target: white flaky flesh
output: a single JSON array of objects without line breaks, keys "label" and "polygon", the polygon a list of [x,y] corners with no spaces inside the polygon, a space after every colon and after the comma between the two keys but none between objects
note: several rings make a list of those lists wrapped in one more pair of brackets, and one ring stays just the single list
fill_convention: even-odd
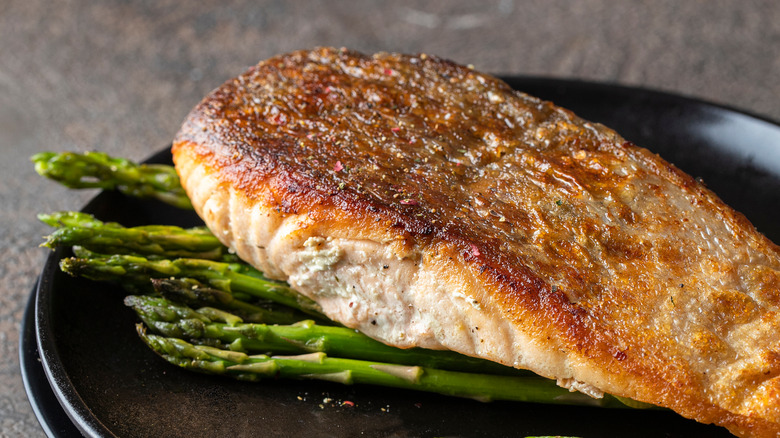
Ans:
[{"label": "white flaky flesh", "polygon": [[326,228],[320,221],[315,226],[307,214],[283,214],[257,200],[250,200],[241,192],[221,184],[213,173],[183,152],[177,158],[177,168],[197,211],[217,236],[239,256],[272,278],[286,281],[300,293],[316,301],[328,317],[387,344],[401,348],[418,347],[449,350],[494,361],[508,366],[531,370],[545,377],[556,379],[561,386],[601,398],[607,378],[596,371],[581,365],[550,337],[545,342],[530,336],[502,315],[501,309],[491,301],[491,296],[462,263],[452,260],[457,251],[443,243],[409,250],[381,228],[352,227],[335,223]]}]

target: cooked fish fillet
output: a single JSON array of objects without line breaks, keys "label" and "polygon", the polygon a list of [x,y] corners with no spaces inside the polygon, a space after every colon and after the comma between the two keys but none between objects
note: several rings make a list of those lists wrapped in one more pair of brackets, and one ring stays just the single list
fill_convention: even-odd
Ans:
[{"label": "cooked fish fillet", "polygon": [[686,417],[723,426],[743,437],[780,435],[780,249],[700,183],[652,153],[629,143],[607,127],[581,119],[565,109],[516,91],[496,78],[434,57],[381,53],[370,57],[349,51],[324,48],[283,55],[266,60],[212,92],[189,115],[173,143],[174,162],[193,204],[208,226],[243,258],[272,277],[290,282],[299,292],[317,301],[329,317],[391,345],[451,350],[526,369],[558,381],[560,385],[598,397],[605,392],[671,408]]}]

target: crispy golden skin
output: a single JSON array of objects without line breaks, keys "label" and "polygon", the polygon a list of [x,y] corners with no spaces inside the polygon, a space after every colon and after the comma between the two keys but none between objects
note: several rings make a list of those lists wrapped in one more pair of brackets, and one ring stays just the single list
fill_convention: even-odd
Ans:
[{"label": "crispy golden skin", "polygon": [[[325,48],[282,55],[262,62],[214,91],[191,112],[173,144],[174,158],[186,189],[207,224],[245,259],[319,301],[330,316],[393,345],[451,349],[532,370],[589,393],[607,392],[667,407],[697,421],[717,423],[744,437],[780,435],[780,352],[777,309],[780,302],[780,249],[698,182],[650,152],[627,142],[609,128],[582,120],[566,110],[515,91],[497,79],[434,57],[379,54],[372,56]],[[381,276],[384,269],[394,273],[391,281]]]}]

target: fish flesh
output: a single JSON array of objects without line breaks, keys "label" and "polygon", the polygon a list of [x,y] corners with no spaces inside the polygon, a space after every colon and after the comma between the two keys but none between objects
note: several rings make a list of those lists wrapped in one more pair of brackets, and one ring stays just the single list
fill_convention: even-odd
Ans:
[{"label": "fish flesh", "polygon": [[721,425],[740,436],[777,436],[780,432],[780,249],[702,184],[658,156],[627,141],[608,127],[581,119],[568,110],[515,90],[497,78],[434,56],[385,53],[366,55],[343,49],[319,48],[284,54],[265,60],[213,91],[188,115],[173,144],[174,163],[192,203],[209,228],[242,258],[273,278],[288,281],[298,292],[317,301],[327,316],[390,345],[450,350],[533,371],[565,387],[597,397],[607,393],[669,408],[690,419]]}]

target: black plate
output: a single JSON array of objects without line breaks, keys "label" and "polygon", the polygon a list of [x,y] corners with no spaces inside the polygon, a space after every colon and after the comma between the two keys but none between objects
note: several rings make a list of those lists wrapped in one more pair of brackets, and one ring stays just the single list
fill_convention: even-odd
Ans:
[{"label": "black plate", "polygon": [[[48,258],[36,292],[34,329],[43,367],[54,394],[74,426],[88,436],[154,436],[158,437],[227,436],[492,436],[552,435],[658,437],[703,437],[730,436],[723,428],[698,424],[666,411],[609,410],[500,402],[486,403],[420,393],[361,386],[348,387],[320,382],[274,381],[245,383],[183,371],[160,360],[141,343],[134,331],[135,316],[123,306],[121,289],[69,277],[60,272],[56,263],[67,252],[59,249]],[[780,202],[780,125],[733,110],[686,98],[640,89],[552,79],[508,78],[513,87],[569,108],[585,118],[612,126],[630,140],[655,151],[693,175],[701,178],[726,201],[747,215],[761,231],[780,243],[777,213]],[[102,193],[84,208],[102,219],[119,221],[126,225],[161,223],[188,225],[198,223],[197,216],[154,202],[129,199],[115,193]],[[26,385],[32,405],[39,411],[54,411],[44,384]],[[60,414],[37,415],[51,436],[70,436]],[[35,352],[24,335],[21,355],[28,364]],[[170,162],[167,149],[152,157],[153,162]],[[340,405],[344,401],[354,402],[354,406]]]},{"label": "black plate", "polygon": [[81,435],[69,418],[57,400],[47,379],[40,359],[36,340],[35,317],[35,302],[36,296],[35,291],[38,286],[37,280],[30,296],[23,317],[19,344],[20,367],[23,383],[35,415],[48,437],[73,437]]}]

